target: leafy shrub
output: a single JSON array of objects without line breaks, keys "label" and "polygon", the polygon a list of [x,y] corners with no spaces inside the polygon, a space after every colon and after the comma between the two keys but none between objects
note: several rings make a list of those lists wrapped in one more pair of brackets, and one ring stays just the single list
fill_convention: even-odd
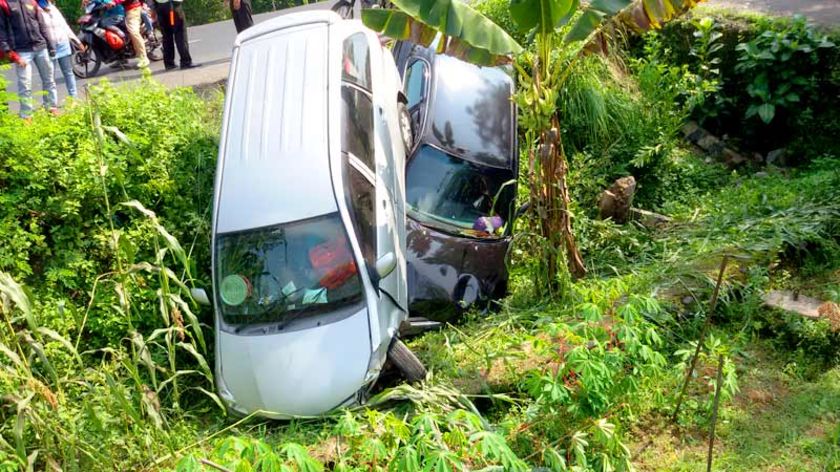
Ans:
[{"label": "leafy shrub", "polygon": [[804,17],[798,16],[785,28],[779,31],[767,30],[748,42],[740,43],[735,49],[740,52],[735,71],[752,78],[746,91],[751,100],[744,117],[749,118],[758,115],[763,122],[768,124],[776,117],[777,112],[786,111],[802,102],[811,102],[816,88],[816,78],[811,75],[811,71],[819,62],[818,49],[823,48],[831,48],[835,46],[826,36],[817,34],[812,28],[808,27]]},{"label": "leafy shrub", "polygon": [[[802,18],[774,18],[755,15],[745,16],[713,12],[706,17],[679,19],[668,24],[655,36],[647,35],[640,44],[645,45],[651,38],[658,37],[670,47],[661,58],[667,63],[681,66],[686,65],[699,76],[705,78],[708,56],[695,54],[705,49],[704,43],[712,36],[702,28],[713,18],[717,48],[710,58],[715,61],[717,92],[708,94],[693,108],[694,116],[719,137],[725,134],[740,141],[748,149],[763,152],[789,145],[794,160],[803,163],[824,153],[840,155],[840,143],[826,136],[834,136],[839,131],[840,87],[840,48],[831,45],[840,42],[840,35],[836,32],[825,35],[819,33]],[[638,47],[633,51],[636,56],[647,57],[648,51]],[[745,121],[745,114],[748,109],[752,118]],[[759,110],[763,113],[769,124],[762,120]],[[704,15],[699,9],[695,15]]]},{"label": "leafy shrub", "polygon": [[[5,189],[0,199],[0,232],[5,235],[0,251],[0,268],[32,287],[54,323],[64,329],[77,328],[77,319],[59,315],[54,307],[64,302],[76,316],[88,302],[89,292],[100,274],[116,270],[110,230],[112,225],[121,236],[120,243],[132,263],[153,258],[152,234],[129,210],[116,205],[134,198],[156,213],[177,239],[188,242],[193,261],[198,261],[191,273],[206,274],[209,262],[209,220],[216,141],[214,125],[218,118],[209,114],[205,103],[188,90],[167,91],[150,80],[128,90],[118,90],[105,83],[91,89],[106,134],[102,140],[101,156],[98,136],[91,130],[89,106],[76,106],[57,119],[39,115],[31,127],[16,119],[4,119],[0,131],[0,184]],[[93,346],[113,345],[124,335],[125,319],[108,313],[113,300],[101,299],[91,307],[89,330]],[[103,181],[103,171],[112,178]]]},{"label": "leafy shrub", "polygon": [[[169,91],[148,79],[132,87],[115,88],[104,82],[91,88],[88,101],[74,104],[58,119],[40,111],[30,125],[5,112],[0,114],[0,223],[0,313],[0,354],[5,369],[0,369],[0,448],[21,468],[45,469],[52,467],[89,470],[95,467],[130,470],[148,461],[147,454],[130,444],[134,441],[174,448],[180,443],[171,414],[200,397],[219,401],[211,391],[213,375],[207,360],[208,345],[188,290],[193,274],[207,272],[209,212],[215,154],[218,104],[204,102],[187,89]],[[177,238],[194,244],[182,247]],[[29,287],[26,291],[14,279]]]},{"label": "leafy shrub", "polygon": [[[698,168],[682,166],[689,161],[679,149],[678,133],[686,118],[691,105],[704,91],[698,83],[698,78],[684,66],[674,66],[660,59],[664,43],[652,40],[648,42],[649,54],[643,59],[629,59],[629,75],[624,66],[598,56],[584,57],[559,95],[558,104],[567,120],[562,124],[570,159],[572,193],[586,213],[594,215],[598,194],[616,178],[629,174],[636,178],[638,185],[637,199],[640,205],[655,209],[667,198],[675,179],[684,183],[691,179],[679,179],[679,174],[695,172]],[[702,187],[707,179],[698,181],[692,188]]]}]

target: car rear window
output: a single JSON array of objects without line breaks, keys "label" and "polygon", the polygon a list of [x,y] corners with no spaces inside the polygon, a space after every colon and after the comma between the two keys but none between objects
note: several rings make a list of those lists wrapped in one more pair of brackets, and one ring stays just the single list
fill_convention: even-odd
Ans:
[{"label": "car rear window", "polygon": [[514,159],[514,107],[511,99],[512,89],[512,79],[499,67],[479,67],[442,54],[436,57],[434,94],[428,119],[432,120],[430,138],[434,138],[436,144],[450,153],[477,163],[500,167],[511,167]]},{"label": "car rear window", "polygon": [[320,217],[240,232],[219,235],[215,246],[217,267],[216,278],[216,290],[217,304],[226,323],[239,325],[262,323],[278,323],[283,326],[300,318],[334,311],[362,301],[362,288],[355,259],[339,214],[332,213]]}]

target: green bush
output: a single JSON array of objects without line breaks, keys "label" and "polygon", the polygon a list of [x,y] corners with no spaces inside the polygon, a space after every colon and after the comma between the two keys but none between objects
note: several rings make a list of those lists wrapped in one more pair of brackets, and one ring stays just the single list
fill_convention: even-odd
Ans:
[{"label": "green bush", "polygon": [[[626,65],[598,56],[588,56],[582,59],[575,74],[570,76],[558,99],[558,106],[566,120],[562,123],[567,151],[570,156],[571,183],[574,200],[591,215],[595,215],[598,195],[617,178],[630,174],[636,178],[638,186],[637,203],[644,208],[657,209],[677,193],[688,196],[696,189],[707,188],[719,168],[700,169],[681,147],[677,136],[688,114],[690,103],[703,92],[697,88],[697,77],[683,67],[668,64],[651,52],[645,60],[630,60]],[[690,185],[679,190],[673,185],[678,182]],[[709,172],[709,178],[701,176]]]},{"label": "green bush", "polygon": [[[197,398],[217,398],[211,392],[213,375],[206,357],[209,347],[187,289],[193,274],[209,274],[209,222],[220,108],[218,100],[203,101],[189,89],[168,90],[148,78],[118,89],[105,82],[90,87],[88,101],[69,104],[60,118],[40,111],[29,124],[10,114],[4,101],[0,108],[0,301],[0,392],[0,469],[10,462],[21,468],[79,470],[130,470],[149,462],[149,453],[134,444],[159,444],[171,450],[180,446],[182,423],[173,424],[181,407],[198,404]],[[0,90],[6,86],[0,75]]]},{"label": "green bush", "polygon": [[[149,233],[130,210],[117,207],[120,202],[136,200],[155,212],[179,240],[184,241],[193,249],[194,274],[207,274],[209,258],[209,222],[218,117],[189,89],[168,90],[152,81],[144,81],[129,88],[117,89],[106,83],[92,87],[92,97],[106,130],[103,151],[106,168],[101,166],[96,135],[91,130],[91,105],[77,103],[58,118],[38,114],[31,126],[3,112],[0,124],[0,208],[0,268],[37,291],[39,302],[54,307],[61,300],[81,310],[88,301],[90,290],[98,276],[115,269],[114,252],[108,235],[111,227],[126,235],[124,248],[138,261],[154,255]],[[95,346],[112,345],[122,337],[125,321],[107,312],[111,301],[104,298],[92,307],[92,315],[104,309],[103,316],[90,316],[89,335],[93,337]],[[59,326],[73,325],[74,319],[57,319]],[[103,187],[102,171],[112,176]],[[48,311],[57,316],[53,307]]]},{"label": "green bush", "polygon": [[[840,32],[831,32],[826,35],[807,25],[803,18],[776,18],[753,15],[737,15],[699,10],[693,16],[703,19],[713,18],[720,36],[716,41],[719,46],[712,56],[718,61],[714,79],[718,81],[718,93],[706,95],[709,101],[694,107],[695,117],[719,137],[725,134],[740,141],[745,149],[763,152],[789,145],[793,159],[803,162],[827,153],[840,157],[840,142],[833,138],[840,130],[840,49]],[[691,53],[701,44],[699,21],[689,17],[672,21],[659,32],[646,36],[642,44],[653,40],[667,44],[668,48],[663,58],[667,63],[684,66],[702,75],[703,58]],[[643,52],[637,47],[634,54],[644,56]]]}]

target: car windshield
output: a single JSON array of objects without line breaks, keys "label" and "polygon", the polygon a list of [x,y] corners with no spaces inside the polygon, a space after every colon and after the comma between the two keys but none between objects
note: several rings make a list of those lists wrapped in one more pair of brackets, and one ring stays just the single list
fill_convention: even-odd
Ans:
[{"label": "car windshield", "polygon": [[284,324],[301,317],[327,312],[359,302],[362,298],[362,287],[347,235],[338,213],[332,213],[325,216],[253,230],[219,235],[215,246],[217,268],[216,281],[218,304],[224,319],[227,323],[240,325],[273,322]]},{"label": "car windshield", "polygon": [[504,234],[505,221],[510,215],[515,191],[514,176],[511,170],[478,165],[449,155],[431,146],[422,146],[411,160],[407,168],[406,183],[406,196],[410,214],[415,218],[431,226],[471,236],[484,238],[499,237]]}]

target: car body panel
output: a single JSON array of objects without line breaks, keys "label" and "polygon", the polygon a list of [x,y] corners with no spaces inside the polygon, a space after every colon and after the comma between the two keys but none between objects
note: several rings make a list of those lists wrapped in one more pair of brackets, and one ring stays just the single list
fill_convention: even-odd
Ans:
[{"label": "car body panel", "polygon": [[269,335],[243,336],[222,332],[220,342],[221,376],[224,380],[230,400],[241,414],[264,409],[270,417],[311,416],[333,409],[355,395],[364,381],[371,355],[367,314],[364,308],[353,315],[340,321],[314,328]]},{"label": "car body panel", "polygon": [[[218,232],[229,232],[296,220],[337,211],[329,170],[322,162],[329,153],[327,135],[327,61],[317,58],[326,56],[328,23],[320,22],[297,26],[261,35],[236,50],[229,95],[233,97],[225,122],[238,124],[227,129],[216,219]],[[277,205],[277,201],[296,201],[296,205]]]},{"label": "car body panel", "polygon": [[[405,152],[399,132],[396,101],[400,86],[399,74],[388,51],[383,49],[376,36],[357,21],[345,21],[329,10],[284,15],[256,25],[237,37],[233,52],[217,168],[213,223],[213,255],[217,386],[221,397],[230,408],[244,415],[261,409],[264,416],[284,418],[322,414],[338,406],[355,403],[378,375],[397,327],[407,316],[404,180],[392,170],[404,166]],[[221,314],[218,293],[216,243],[218,235],[288,223],[338,212],[358,270],[364,299],[351,315],[314,314],[284,323],[229,324]],[[371,91],[367,91],[373,104],[374,168],[364,174],[375,188],[376,258],[394,252],[398,267],[381,280],[373,276],[372,262],[364,258],[348,204],[343,145],[342,95],[345,39],[362,35],[370,50]]]},{"label": "car body panel", "polygon": [[408,256],[408,286],[412,313],[417,312],[430,319],[445,321],[473,304],[483,304],[489,300],[503,297],[507,290],[508,271],[505,263],[510,243],[510,238],[490,240],[466,238],[449,234],[423,225],[409,217],[407,246]]}]

